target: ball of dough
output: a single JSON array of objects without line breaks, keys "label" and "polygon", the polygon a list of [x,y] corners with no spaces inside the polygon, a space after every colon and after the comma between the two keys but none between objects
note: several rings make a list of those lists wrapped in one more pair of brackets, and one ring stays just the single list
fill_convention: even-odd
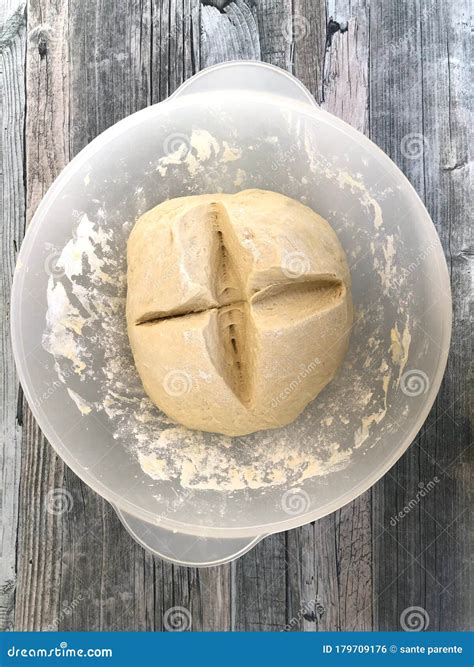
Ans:
[{"label": "ball of dough", "polygon": [[236,436],[290,424],[333,378],[347,350],[352,320],[350,277],[345,254],[331,226],[311,209],[292,199],[270,191],[248,190],[233,195],[215,194],[178,198],[164,202],[141,216],[132,230],[128,243],[127,325],[135,363],[145,390],[153,402],[173,420],[190,428]]}]

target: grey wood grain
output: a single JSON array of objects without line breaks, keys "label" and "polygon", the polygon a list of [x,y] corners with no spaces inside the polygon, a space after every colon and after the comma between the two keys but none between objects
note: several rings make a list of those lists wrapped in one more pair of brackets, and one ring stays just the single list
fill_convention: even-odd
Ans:
[{"label": "grey wood grain", "polygon": [[291,69],[291,54],[293,38],[293,31],[291,3],[285,2],[276,2],[273,0],[262,0],[259,2],[255,3],[257,12],[257,23],[259,36],[261,56],[261,60],[275,65],[287,70]]},{"label": "grey wood grain", "polygon": [[[171,566],[146,553],[128,536],[111,508],[63,465],[43,438],[25,403],[20,480],[19,425],[15,420],[18,388],[7,346],[8,330],[2,336],[2,354],[8,371],[2,384],[5,423],[1,457],[3,529],[0,556],[0,627],[14,626],[18,629],[163,630],[176,606],[185,609],[188,630],[339,630],[400,629],[400,615],[408,606],[421,606],[428,611],[431,629],[468,629],[473,619],[466,580],[472,572],[472,532],[467,511],[472,471],[467,362],[470,353],[467,326],[472,249],[468,241],[467,60],[467,1],[452,5],[445,0],[387,3],[377,0],[283,1],[255,0],[135,0],[126,4],[109,0],[29,0],[27,15],[28,44],[23,17],[14,37],[2,51],[2,100],[8,130],[3,129],[3,210],[2,245],[4,299],[9,293],[15,247],[22,235],[26,203],[28,220],[54,177],[79,150],[104,129],[135,110],[168,97],[187,77],[206,66],[234,58],[264,59],[297,74],[323,106],[369,135],[396,160],[426,201],[442,239],[450,264],[455,299],[453,348],[443,388],[422,432],[404,457],[381,482],[346,507],[316,523],[268,538],[234,564],[202,571]],[[394,528],[389,518],[435,476],[440,477],[435,489]],[[419,134],[426,149],[417,160],[405,154],[403,138]],[[26,180],[23,184],[23,116],[26,98]],[[63,503],[63,511],[51,511],[55,493]],[[21,86],[26,55],[26,89]]]},{"label": "grey wood grain", "polygon": [[[324,518],[315,524],[313,550],[315,554],[315,608],[314,619],[316,630],[373,630],[372,607],[373,588],[372,575],[371,493],[368,491],[348,505],[332,515]],[[367,3],[362,0],[353,3],[335,2],[327,7],[322,59],[318,67],[310,63],[310,71],[319,70],[322,80],[314,86],[316,93],[325,109],[337,115],[362,132],[367,131],[368,85],[368,22],[369,12]],[[296,46],[296,62],[307,42],[304,38]],[[309,23],[315,31],[318,23],[314,17]],[[300,62],[306,63],[309,58],[302,56]],[[321,26],[316,34],[321,35]]]},{"label": "grey wood grain", "polygon": [[214,6],[204,5],[201,11],[202,23],[201,46],[201,68],[213,65],[223,61],[239,59],[261,60],[261,51],[259,35],[256,24],[256,16],[255,7],[251,6],[242,0],[236,0],[221,10]]},{"label": "grey wood grain", "polygon": [[[426,610],[430,630],[472,628],[473,618],[467,597],[460,594],[459,586],[472,565],[472,526],[468,528],[466,502],[469,496],[467,474],[468,463],[472,467],[471,414],[469,410],[469,374],[460,370],[460,356],[470,364],[466,346],[468,333],[466,308],[469,302],[468,271],[472,269],[472,258],[465,238],[468,167],[466,129],[468,105],[467,90],[467,8],[459,4],[431,2],[403,3],[402,13],[384,3],[371,3],[370,44],[370,128],[372,138],[398,163],[426,203],[440,234],[451,271],[454,305],[452,352],[443,385],[425,426],[400,462],[374,488],[374,552],[377,626],[383,629],[400,629],[402,611],[417,605]],[[436,478],[440,479],[433,491],[393,528],[389,518],[415,497],[421,486]],[[406,141],[414,138],[423,149],[412,154],[407,149]]]},{"label": "grey wood grain", "polygon": [[286,536],[284,532],[266,538],[247,554],[231,565],[234,574],[232,591],[234,612],[233,617],[233,630],[240,631],[279,631],[284,630],[287,624],[286,605],[286,573],[288,560],[288,555],[286,551]]},{"label": "grey wood grain", "polygon": [[[53,623],[59,609],[62,516],[51,513],[49,502],[56,489],[62,487],[65,466],[44,439],[25,400],[23,406],[23,431],[20,486],[19,491],[19,523],[17,553],[17,588],[15,610],[15,628],[36,629]],[[67,51],[67,13],[64,3],[43,3],[29,3],[27,10],[29,25],[26,67],[27,108],[25,125],[26,169],[26,219],[30,220],[35,209],[50,184],[69,160],[68,142]]]},{"label": "grey wood grain", "polygon": [[[336,62],[338,58],[335,51],[328,48],[327,37],[329,8],[322,2],[315,3],[310,0],[295,0],[291,19],[292,35],[290,66],[290,71],[302,81],[315,98],[316,102],[321,103],[324,95],[323,87],[327,86],[323,79],[323,72],[326,61]],[[337,110],[331,104],[329,110],[337,114]],[[336,73],[334,81],[339,77]],[[347,94],[347,89],[343,92]]]},{"label": "grey wood grain", "polygon": [[168,0],[164,2],[153,0],[152,5],[151,65],[152,95],[152,101],[157,102],[167,98],[187,78],[200,69],[200,39],[201,27],[200,22],[201,6],[198,0],[187,0],[183,3],[177,0]]},{"label": "grey wood grain", "polygon": [[0,475],[1,479],[0,500],[1,524],[0,543],[0,631],[12,627],[14,607],[16,574],[16,538],[18,522],[18,490],[20,466],[22,419],[18,404],[21,399],[11,349],[9,311],[11,286],[16,253],[23,237],[25,221],[25,195],[23,183],[24,169],[24,119],[25,111],[24,66],[26,38],[25,3],[5,2],[0,15],[0,85],[2,128],[0,141],[2,185],[0,199],[1,218],[0,235],[1,280],[0,285],[0,355],[2,362],[2,377],[0,383],[0,399],[2,426],[2,438],[0,444]]}]

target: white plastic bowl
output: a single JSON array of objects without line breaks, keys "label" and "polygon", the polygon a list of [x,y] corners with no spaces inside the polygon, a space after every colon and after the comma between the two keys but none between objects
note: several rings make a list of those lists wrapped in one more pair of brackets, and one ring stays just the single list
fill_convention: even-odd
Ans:
[{"label": "white plastic bowl", "polygon": [[[447,360],[451,326],[451,302],[448,272],[437,234],[424,206],[403,174],[372,142],[345,123],[318,108],[308,91],[294,78],[278,68],[255,62],[234,62],[207,69],[186,82],[169,100],[131,115],[96,138],[63,171],[43,199],[29,227],[19,255],[12,293],[12,332],[15,357],[22,386],[37,421],[53,447],[77,475],[114,506],[123,523],[138,542],[163,558],[187,565],[209,565],[226,562],[243,554],[264,536],[313,521],[345,505],[375,483],[403,454],[424,422],[437,394]],[[132,442],[117,429],[116,418],[99,409],[103,382],[96,382],[106,350],[91,329],[102,326],[100,320],[84,327],[81,345],[91,359],[94,373],[64,373],[60,382],[61,357],[54,358],[42,347],[46,324],[48,282],[76,281],[51,265],[51,254],[59,256],[74,236],[83,213],[107,234],[117,262],[117,276],[123,271],[126,236],[123,222],[133,223],[140,213],[168,198],[212,191],[233,192],[252,187],[280,191],[309,205],[333,224],[350,259],[356,317],[350,349],[339,375],[293,425],[275,431],[234,439],[230,452],[216,436],[204,436],[204,447],[232,456],[245,467],[266,437],[266,455],[270,463],[273,449],[287,442],[310,466],[303,481],[283,462],[275,462],[275,484],[266,486],[253,482],[238,490],[184,489],[179,478],[167,480],[154,479],[142,469]],[[120,358],[129,359],[123,311],[119,313]],[[136,403],[122,403],[126,422],[136,419]],[[88,408],[81,414],[68,389],[87,401]],[[88,288],[90,265],[80,256],[84,270],[80,283]],[[105,302],[116,286],[104,283]]]}]

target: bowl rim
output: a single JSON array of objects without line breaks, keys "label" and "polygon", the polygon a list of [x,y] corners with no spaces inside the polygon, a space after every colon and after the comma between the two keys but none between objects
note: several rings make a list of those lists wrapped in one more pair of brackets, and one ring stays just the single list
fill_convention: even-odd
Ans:
[{"label": "bowl rim", "polygon": [[[77,154],[60,173],[45,194],[27,228],[17,259],[11,294],[11,328],[13,353],[20,382],[33,415],[48,441],[62,459],[80,479],[113,505],[147,523],[185,534],[218,538],[253,537],[285,531],[319,519],[344,506],[372,487],[398,460],[412,443],[427,417],[436,399],[444,374],[449,353],[452,325],[452,301],[448,268],[441,243],[435,227],[421,199],[407,178],[391,159],[370,139],[344,121],[314,104],[280,97],[273,93],[251,93],[265,101],[285,100],[285,105],[293,107],[313,118],[329,124],[366,148],[398,182],[405,186],[405,196],[413,199],[415,224],[421,225],[434,247],[441,281],[446,288],[438,307],[444,309],[440,348],[436,369],[416,421],[400,440],[400,445],[380,464],[347,492],[317,509],[281,521],[258,525],[219,527],[183,523],[144,509],[125,499],[104,484],[80,465],[51,425],[46,414],[36,402],[32,393],[27,364],[19,361],[25,358],[22,347],[22,336],[15,329],[21,309],[21,301],[25,272],[18,270],[33,248],[41,222],[75,170],[112,140],[147,117],[160,113],[165,106],[188,105],[217,93],[208,91],[201,93],[189,93],[179,97],[181,87],[166,100],[138,111],[123,119],[100,134]],[[189,81],[209,71],[239,65],[270,68],[284,74],[306,90],[301,82],[286,71],[272,65],[255,61],[231,61],[203,70],[181,85],[185,88]],[[238,90],[228,94],[238,94],[240,100],[243,90]]]}]

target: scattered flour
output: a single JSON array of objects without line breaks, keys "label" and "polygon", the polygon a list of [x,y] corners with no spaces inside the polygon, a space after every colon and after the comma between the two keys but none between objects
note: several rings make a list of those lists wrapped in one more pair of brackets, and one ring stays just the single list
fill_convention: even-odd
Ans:
[{"label": "scattered flour", "polygon": [[[221,435],[192,431],[173,423],[150,402],[144,392],[133,362],[127,336],[125,315],[126,271],[125,248],[132,221],[119,225],[100,207],[95,216],[78,213],[78,223],[73,236],[59,252],[58,269],[49,279],[47,322],[42,344],[54,357],[58,378],[66,385],[69,396],[85,419],[92,414],[107,422],[119,447],[127,448],[150,478],[157,480],[178,480],[185,488],[228,490],[259,489],[275,485],[296,484],[311,477],[323,476],[349,466],[354,453],[369,439],[371,427],[382,422],[387,412],[388,393],[392,383],[392,367],[398,366],[400,376],[407,362],[410,339],[408,318],[403,326],[395,324],[389,341],[382,335],[379,327],[368,337],[358,337],[359,344],[352,347],[341,374],[345,377],[335,379],[338,400],[335,405],[332,393],[323,392],[295,423],[280,429],[232,439]],[[243,149],[223,140],[221,144],[207,131],[195,130],[187,141],[178,137],[168,154],[158,160],[155,170],[163,176],[176,165],[184,165],[191,176],[206,169],[207,163],[234,164],[234,184],[238,187],[247,180],[247,173],[239,165]],[[342,188],[350,188],[359,199],[361,206],[371,212],[375,236],[373,245],[374,269],[386,292],[394,275],[396,254],[394,237],[381,234],[383,226],[381,208],[360,180],[339,172],[330,174]],[[367,327],[371,321],[382,321],[381,304],[375,304],[357,314],[354,327]],[[278,150],[278,138],[269,137],[263,140]],[[265,249],[248,247],[257,259]]]}]

